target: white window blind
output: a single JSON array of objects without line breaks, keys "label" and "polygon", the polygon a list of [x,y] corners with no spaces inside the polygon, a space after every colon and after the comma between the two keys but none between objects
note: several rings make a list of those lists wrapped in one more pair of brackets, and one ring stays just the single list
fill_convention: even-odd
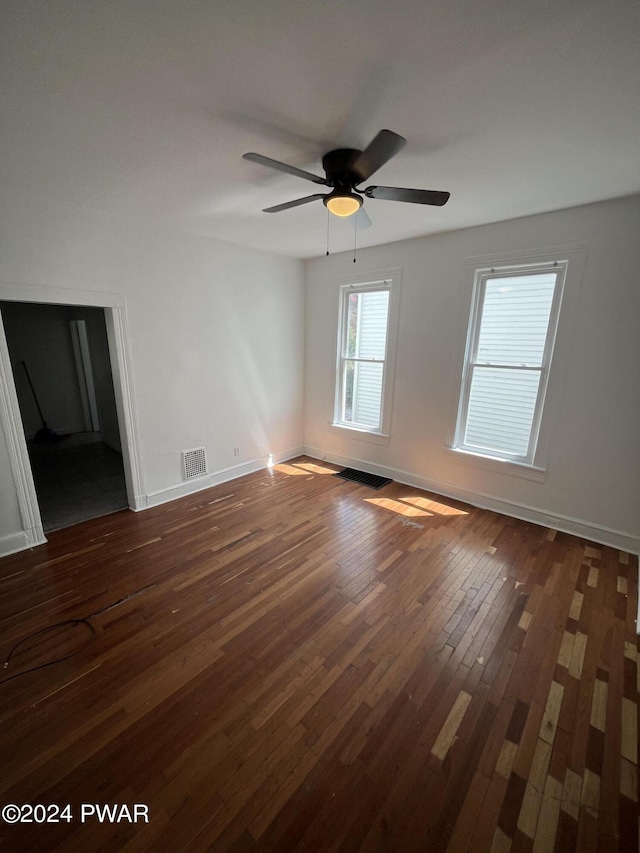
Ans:
[{"label": "white window blind", "polygon": [[348,373],[345,389],[345,420],[379,429],[382,397],[382,385],[387,329],[389,294],[387,290],[349,294],[347,356],[345,366]]},{"label": "white window blind", "polygon": [[392,313],[392,295],[393,279],[345,284],[340,287],[340,317],[338,335],[338,351],[334,424],[375,433],[385,433],[385,399],[387,395],[389,378],[388,361],[390,318]]},{"label": "white window blind", "polygon": [[477,270],[456,433],[456,448],[467,451],[532,465],[535,459],[535,452],[557,320],[561,288],[566,267],[565,261],[508,270]]}]

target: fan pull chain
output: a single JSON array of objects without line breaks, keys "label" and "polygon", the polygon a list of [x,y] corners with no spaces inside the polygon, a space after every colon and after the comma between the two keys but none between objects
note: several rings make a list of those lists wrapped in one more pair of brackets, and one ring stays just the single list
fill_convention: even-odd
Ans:
[{"label": "fan pull chain", "polygon": [[357,238],[357,215],[354,215],[354,249],[353,262],[355,265],[356,261]]},{"label": "fan pull chain", "polygon": [[326,243],[326,256],[329,256],[330,252],[329,251],[329,237],[330,217],[330,213],[328,209],[327,212],[327,220]]}]

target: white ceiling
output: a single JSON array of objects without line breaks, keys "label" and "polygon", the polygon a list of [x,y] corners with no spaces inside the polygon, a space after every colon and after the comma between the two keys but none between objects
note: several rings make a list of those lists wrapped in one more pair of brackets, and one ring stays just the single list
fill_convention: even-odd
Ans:
[{"label": "white ceiling", "polygon": [[[325,254],[328,214],[320,201],[279,214],[263,214],[261,208],[314,193],[316,185],[242,160],[243,152],[254,151],[321,174],[320,156],[333,147],[364,147],[382,127],[407,137],[408,145],[375,175],[374,183],[451,191],[451,199],[444,209],[369,199],[365,204],[374,226],[357,234],[361,247],[627,195],[640,190],[640,8],[635,0],[430,0],[88,0],[4,0],[0,5],[0,179],[9,192],[52,199],[302,258]],[[353,246],[353,223],[332,217],[330,239],[333,252]]]}]

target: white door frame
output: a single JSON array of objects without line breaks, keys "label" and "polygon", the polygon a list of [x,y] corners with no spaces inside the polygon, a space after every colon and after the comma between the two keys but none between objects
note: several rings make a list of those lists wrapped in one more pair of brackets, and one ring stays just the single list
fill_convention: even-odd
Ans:
[{"label": "white door frame", "polygon": [[[88,306],[104,308],[119,426],[127,494],[130,509],[135,511],[146,508],[147,502],[142,471],[139,432],[136,413],[124,297],[118,294],[5,283],[0,282],[0,300],[74,306]],[[0,305],[0,423],[5,434],[23,527],[24,549],[46,543],[27,447],[9,354]]]}]

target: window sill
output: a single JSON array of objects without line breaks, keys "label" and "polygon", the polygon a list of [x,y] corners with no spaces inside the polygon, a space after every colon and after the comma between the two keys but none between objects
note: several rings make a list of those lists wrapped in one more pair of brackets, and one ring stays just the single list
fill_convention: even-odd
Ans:
[{"label": "window sill", "polygon": [[544,482],[546,478],[546,468],[515,462],[511,460],[504,460],[451,447],[446,447],[445,451],[450,458],[458,462],[485,470],[538,482]]},{"label": "window sill", "polygon": [[388,445],[390,441],[390,435],[379,432],[371,431],[361,428],[350,426],[343,424],[331,422],[329,425],[331,429],[338,431],[348,437],[356,440],[360,440],[381,445]]}]

